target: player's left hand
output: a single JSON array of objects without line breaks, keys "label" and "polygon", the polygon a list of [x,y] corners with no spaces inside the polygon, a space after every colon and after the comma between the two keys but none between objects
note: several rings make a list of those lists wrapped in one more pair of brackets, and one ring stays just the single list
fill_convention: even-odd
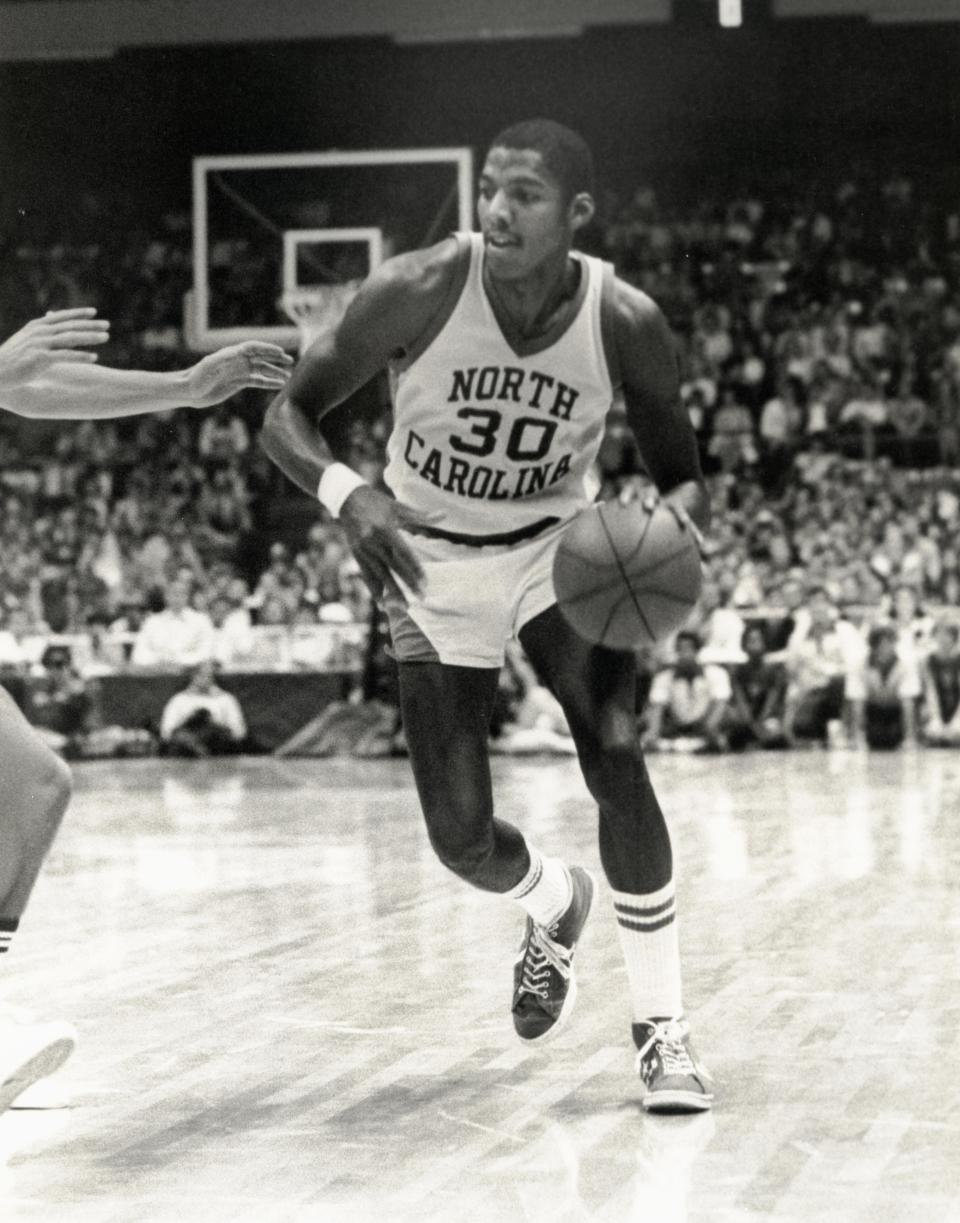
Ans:
[{"label": "player's left hand", "polygon": [[651,512],[660,503],[673,514],[681,528],[690,532],[701,554],[704,550],[704,536],[684,506],[667,496],[663,497],[655,490],[637,488],[636,484],[628,483],[621,490],[617,498],[620,503],[626,505],[640,499],[645,510]]},{"label": "player's left hand", "polygon": [[190,406],[201,408],[218,404],[244,388],[280,390],[288,380],[294,359],[276,344],[258,341],[248,341],[226,347],[200,360],[189,371],[188,393]]}]

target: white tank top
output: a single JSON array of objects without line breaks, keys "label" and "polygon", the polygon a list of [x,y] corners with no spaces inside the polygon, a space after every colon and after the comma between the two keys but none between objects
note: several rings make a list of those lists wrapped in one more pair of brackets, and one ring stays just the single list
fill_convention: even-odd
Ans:
[{"label": "white tank top", "polygon": [[535,343],[521,356],[504,336],[482,285],[483,241],[480,233],[457,236],[469,246],[469,267],[463,289],[446,322],[421,354],[394,372],[394,424],[387,448],[386,483],[398,500],[418,510],[443,513],[435,525],[446,531],[479,536],[507,533],[550,518],[567,519],[594,499],[598,490],[592,469],[614,394],[600,327],[605,265],[599,259],[574,253],[582,268],[579,308],[564,332],[538,350]]}]

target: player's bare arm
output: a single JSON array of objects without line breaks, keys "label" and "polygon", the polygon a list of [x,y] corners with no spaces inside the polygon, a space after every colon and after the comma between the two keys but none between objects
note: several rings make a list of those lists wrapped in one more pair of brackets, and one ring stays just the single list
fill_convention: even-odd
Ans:
[{"label": "player's bare arm", "polygon": [[616,351],[628,421],[649,474],[665,502],[690,519],[700,533],[706,530],[710,515],[709,498],[702,475],[695,433],[680,397],[676,355],[668,325],[660,309],[647,295],[618,279],[614,323]]},{"label": "player's bare arm", "polygon": [[109,322],[95,318],[92,307],[53,312],[28,324],[0,346],[0,407],[24,417],[51,419],[102,419],[139,414],[183,406],[201,408],[216,404],[245,388],[278,389],[286,383],[293,360],[278,346],[253,340],[219,350],[180,372],[158,372],[105,368],[94,364],[97,354],[86,349],[104,342],[109,336]]},{"label": "player's bare arm", "polygon": [[[426,332],[446,299],[456,268],[457,243],[451,239],[429,249],[406,254],[387,261],[366,281],[337,326],[318,339],[304,355],[283,393],[269,407],[261,434],[261,444],[280,469],[304,491],[316,496],[322,476],[342,460],[333,453],[321,430],[324,417],[395,359],[403,358]],[[422,569],[399,533],[401,529],[416,530],[422,517],[385,494],[358,481],[336,510],[346,530],[347,540],[371,589],[378,595],[392,572],[416,590],[422,581]]]}]

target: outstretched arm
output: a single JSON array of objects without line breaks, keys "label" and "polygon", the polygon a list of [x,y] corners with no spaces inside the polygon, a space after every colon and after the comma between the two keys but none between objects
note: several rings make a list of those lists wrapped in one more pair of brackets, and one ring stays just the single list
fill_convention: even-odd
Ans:
[{"label": "outstretched arm", "polygon": [[96,354],[86,349],[108,340],[109,322],[95,318],[92,307],[53,312],[26,325],[0,346],[0,408],[30,418],[99,419],[133,415],[183,406],[204,407],[216,404],[247,387],[278,389],[285,385],[292,359],[277,345],[253,341],[227,347],[204,358],[185,370],[173,372],[122,370],[95,366]]},{"label": "outstretched arm", "polygon": [[616,281],[617,295],[614,323],[616,349],[628,422],[635,437],[648,472],[662,497],[681,516],[688,516],[699,532],[706,530],[710,517],[709,501],[700,466],[696,437],[680,398],[676,357],[669,329],[661,311],[649,297],[621,281]]}]

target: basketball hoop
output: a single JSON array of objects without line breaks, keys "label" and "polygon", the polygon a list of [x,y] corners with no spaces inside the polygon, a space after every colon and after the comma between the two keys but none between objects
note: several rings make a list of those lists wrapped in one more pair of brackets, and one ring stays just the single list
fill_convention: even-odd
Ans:
[{"label": "basketball hoop", "polygon": [[322,335],[337,325],[362,283],[362,277],[348,282],[302,286],[284,291],[281,297],[281,304],[285,313],[296,325],[300,334],[299,349],[301,355]]}]

